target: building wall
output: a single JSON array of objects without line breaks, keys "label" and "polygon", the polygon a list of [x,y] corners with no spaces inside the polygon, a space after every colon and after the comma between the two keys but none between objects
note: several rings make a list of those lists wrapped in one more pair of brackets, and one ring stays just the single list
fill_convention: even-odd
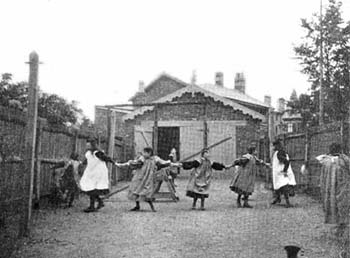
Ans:
[{"label": "building wall", "polygon": [[145,89],[145,93],[136,93],[136,94],[132,99],[133,104],[142,104],[152,102],[171,93],[184,87],[186,87],[184,85],[166,76],[162,76],[151,85],[149,86]]},{"label": "building wall", "polygon": [[[184,102],[193,102],[195,101],[208,103],[206,114],[203,105],[189,105],[167,106],[160,107],[158,110],[158,120],[163,121],[175,120],[182,121],[201,121],[205,118],[209,121],[221,120],[228,121],[246,121],[247,125],[243,126],[236,126],[236,151],[237,156],[241,155],[246,152],[247,146],[253,142],[258,143],[260,130],[260,121],[253,119],[249,116],[244,114],[240,111],[234,110],[229,106],[225,106],[220,102],[215,102],[212,98],[206,97],[202,93],[197,93],[193,97],[191,93],[185,93],[181,97],[173,99],[173,101]],[[141,115],[137,116],[135,119],[126,121],[125,133],[126,133],[125,139],[128,146],[130,146],[131,153],[128,153],[130,158],[133,156],[134,133],[134,125],[141,125],[141,121],[154,121],[154,111],[148,111]]]}]

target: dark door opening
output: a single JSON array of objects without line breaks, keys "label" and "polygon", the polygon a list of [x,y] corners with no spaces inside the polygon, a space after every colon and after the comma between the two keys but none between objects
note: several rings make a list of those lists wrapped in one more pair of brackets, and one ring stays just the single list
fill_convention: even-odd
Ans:
[{"label": "dark door opening", "polygon": [[177,152],[177,158],[179,159],[180,155],[179,151],[180,145],[180,128],[178,127],[159,127],[158,130],[158,144],[157,148],[159,157],[165,160],[169,160],[169,155],[172,148],[175,148]]}]

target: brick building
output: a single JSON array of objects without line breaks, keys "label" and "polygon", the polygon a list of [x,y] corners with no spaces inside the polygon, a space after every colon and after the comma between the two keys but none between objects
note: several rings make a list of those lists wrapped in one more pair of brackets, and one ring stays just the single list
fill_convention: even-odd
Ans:
[{"label": "brick building", "polygon": [[[127,158],[131,158],[146,146],[153,146],[160,157],[166,158],[171,148],[175,147],[178,151],[180,158],[184,158],[196,152],[200,151],[203,147],[208,146],[228,137],[232,137],[232,139],[212,149],[212,158],[217,161],[226,163],[230,162],[236,157],[244,153],[249,143],[258,145],[263,133],[261,129],[265,121],[270,106],[245,94],[245,79],[243,74],[236,74],[234,87],[228,88],[223,85],[223,73],[216,73],[214,84],[195,85],[184,82],[168,74],[163,73],[146,86],[141,81],[139,90],[130,100],[135,107],[126,110],[111,106],[107,107],[99,106],[95,107],[95,121],[100,130],[106,130],[108,108],[114,110],[117,115],[117,134],[124,138],[127,149]],[[144,103],[189,103],[191,104],[145,106],[136,106]],[[156,119],[157,125],[154,131]]]},{"label": "brick building", "polygon": [[300,132],[304,130],[302,123],[302,117],[300,113],[298,113],[292,112],[291,108],[287,108],[286,101],[284,98],[279,98],[277,102],[277,109],[272,111],[273,121],[274,119],[274,125],[275,135],[279,135],[287,133],[293,133]]}]

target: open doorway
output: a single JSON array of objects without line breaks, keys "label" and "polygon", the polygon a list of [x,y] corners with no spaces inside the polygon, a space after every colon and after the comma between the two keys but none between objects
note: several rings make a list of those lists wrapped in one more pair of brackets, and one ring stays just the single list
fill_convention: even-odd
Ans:
[{"label": "open doorway", "polygon": [[180,154],[179,152],[180,148],[180,128],[178,127],[159,127],[158,130],[158,147],[157,145],[158,152],[158,156],[164,160],[168,160],[171,149],[174,148],[177,150],[177,157],[179,160]]}]

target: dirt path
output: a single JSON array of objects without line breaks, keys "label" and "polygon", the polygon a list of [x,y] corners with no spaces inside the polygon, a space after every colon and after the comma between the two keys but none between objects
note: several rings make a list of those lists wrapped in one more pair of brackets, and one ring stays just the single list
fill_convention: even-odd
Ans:
[{"label": "dirt path", "polygon": [[234,204],[235,195],[228,190],[228,180],[217,180],[213,182],[211,195],[207,203],[207,211],[190,211],[191,200],[184,196],[186,181],[180,180],[178,190],[181,199],[179,203],[156,203],[157,213],[149,212],[149,207],[144,206],[145,211],[137,213],[127,212],[134,205],[126,200],[126,191],[112,198],[99,213],[83,214],[80,210],[87,205],[87,199],[82,197],[74,208],[63,210],[46,210],[36,213],[33,237],[19,250],[15,253],[14,257],[118,257],[135,258],[139,257],[162,258],[179,257],[183,258],[242,257],[247,258],[251,257],[276,258],[287,257],[282,247],[289,244],[296,244],[304,248],[304,257],[313,258],[328,258],[337,257],[335,242],[330,233],[331,229],[323,224],[323,214],[318,203],[306,196],[298,196],[292,200],[298,205],[294,208],[288,209],[281,206],[277,207],[270,207],[271,193],[263,188],[263,184],[257,184],[257,191],[251,198],[252,209],[237,209]]}]

